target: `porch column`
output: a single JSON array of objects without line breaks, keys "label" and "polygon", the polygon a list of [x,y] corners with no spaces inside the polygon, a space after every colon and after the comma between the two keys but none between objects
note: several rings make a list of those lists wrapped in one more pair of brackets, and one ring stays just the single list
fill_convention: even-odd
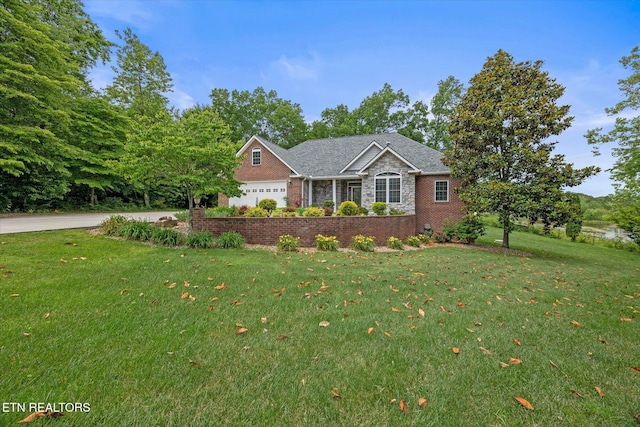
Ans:
[{"label": "porch column", "polygon": [[337,189],[337,181],[338,180],[334,179],[332,181],[332,197],[334,205],[334,209],[337,209],[337,199],[336,195]]},{"label": "porch column", "polygon": [[313,201],[312,186],[312,181],[310,176],[309,183],[309,190],[308,188],[309,193],[308,202],[308,206],[312,206]]}]

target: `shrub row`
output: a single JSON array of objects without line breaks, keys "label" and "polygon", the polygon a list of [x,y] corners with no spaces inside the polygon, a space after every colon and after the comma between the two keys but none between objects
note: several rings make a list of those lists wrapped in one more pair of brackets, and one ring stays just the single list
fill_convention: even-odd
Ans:
[{"label": "shrub row", "polygon": [[[430,239],[428,235],[421,235],[417,236],[410,236],[404,241],[395,237],[389,237],[386,243],[389,248],[400,250],[404,250],[404,244],[416,247],[420,247],[424,243],[429,243]],[[335,236],[326,236],[319,234],[315,236],[315,248],[321,251],[336,251],[340,248],[340,243]],[[367,252],[373,251],[375,247],[375,238],[362,235],[357,235],[352,238],[350,245],[351,249]],[[286,234],[279,237],[277,245],[278,250],[285,251],[297,251],[299,247],[300,238]]]}]

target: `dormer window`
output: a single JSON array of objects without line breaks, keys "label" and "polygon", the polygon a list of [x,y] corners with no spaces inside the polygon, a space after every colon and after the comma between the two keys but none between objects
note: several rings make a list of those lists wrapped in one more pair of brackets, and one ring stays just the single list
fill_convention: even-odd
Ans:
[{"label": "dormer window", "polygon": [[256,147],[252,149],[252,166],[259,166],[261,163],[261,149],[258,147]]}]

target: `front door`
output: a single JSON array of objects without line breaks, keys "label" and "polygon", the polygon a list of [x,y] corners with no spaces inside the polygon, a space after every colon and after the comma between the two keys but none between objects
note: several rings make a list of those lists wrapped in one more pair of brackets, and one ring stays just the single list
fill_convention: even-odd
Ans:
[{"label": "front door", "polygon": [[361,205],[361,190],[362,186],[360,182],[354,182],[352,183],[348,183],[348,199],[354,202],[359,206]]}]

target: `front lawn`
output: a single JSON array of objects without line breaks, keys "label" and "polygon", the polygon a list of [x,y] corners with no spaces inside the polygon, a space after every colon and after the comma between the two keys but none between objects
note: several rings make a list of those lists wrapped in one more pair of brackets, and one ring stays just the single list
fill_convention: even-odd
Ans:
[{"label": "front lawn", "polygon": [[[41,425],[89,426],[332,425],[451,425],[588,425],[611,426],[636,425],[640,407],[640,259],[638,254],[518,233],[511,235],[512,248],[534,254],[527,258],[453,246],[408,251],[363,253],[347,252],[285,253],[239,249],[225,250],[171,249],[89,235],[85,230],[0,235],[0,384],[1,398],[0,425],[13,424],[29,415],[14,404],[80,402],[86,411],[66,412],[62,419],[38,419]],[[502,234],[491,228],[481,242],[491,243]],[[528,410],[514,398],[526,399],[535,409]]]}]

